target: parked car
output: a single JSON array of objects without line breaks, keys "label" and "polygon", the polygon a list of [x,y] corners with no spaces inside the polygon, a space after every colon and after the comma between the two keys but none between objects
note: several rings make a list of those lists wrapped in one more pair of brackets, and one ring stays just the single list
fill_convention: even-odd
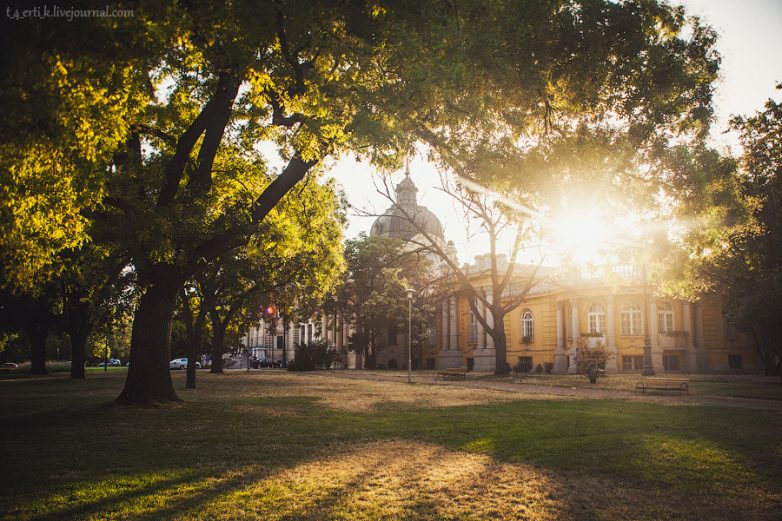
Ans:
[{"label": "parked car", "polygon": [[14,369],[18,368],[18,364],[11,362],[5,362],[7,363],[3,363],[2,366],[0,366],[2,369]]},{"label": "parked car", "polygon": [[[177,369],[182,370],[188,368],[188,358],[178,358],[170,361],[169,364],[170,369]],[[201,367],[200,361],[195,363],[196,369],[200,369]]]},{"label": "parked car", "polygon": [[[111,366],[120,366],[122,365],[120,360],[115,358],[111,358],[108,360],[108,364],[111,368]],[[101,361],[101,362],[96,365],[103,368],[106,364],[106,361]]]},{"label": "parked car", "polygon": [[259,359],[252,361],[251,366],[254,368],[278,368],[281,366],[280,362],[274,362],[268,359],[262,358],[264,359]]}]

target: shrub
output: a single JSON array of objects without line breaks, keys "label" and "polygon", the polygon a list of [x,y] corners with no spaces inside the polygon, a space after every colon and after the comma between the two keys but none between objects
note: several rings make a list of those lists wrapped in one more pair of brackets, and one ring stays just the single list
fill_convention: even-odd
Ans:
[{"label": "shrub", "polygon": [[525,373],[531,371],[533,366],[532,367],[531,357],[520,357],[519,362],[513,366],[513,372],[518,373]]},{"label": "shrub", "polygon": [[288,371],[310,371],[320,369],[327,369],[331,367],[338,357],[336,350],[329,346],[328,342],[322,341],[315,341],[317,342],[296,344],[294,347],[294,360],[288,364]]},{"label": "shrub", "polygon": [[537,364],[535,367],[535,373],[542,373],[543,371],[543,367],[541,364]]},{"label": "shrub", "polygon": [[554,363],[550,362],[545,362],[544,365],[544,370],[546,374],[550,374],[552,371],[554,367]]},{"label": "shrub", "polygon": [[388,361],[388,368],[391,369],[398,369],[398,365],[396,360],[394,359],[392,359]]},{"label": "shrub", "polygon": [[589,378],[591,383],[595,383],[599,374],[604,372],[606,362],[613,356],[606,351],[602,343],[598,343],[596,346],[591,348],[581,342],[577,347],[576,356],[576,369],[578,374],[582,374]]}]

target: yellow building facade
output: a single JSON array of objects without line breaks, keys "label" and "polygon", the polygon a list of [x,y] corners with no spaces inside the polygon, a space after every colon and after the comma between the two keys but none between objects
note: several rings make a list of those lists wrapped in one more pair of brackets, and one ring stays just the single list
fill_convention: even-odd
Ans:
[{"label": "yellow building facade", "polygon": [[[762,369],[762,364],[746,334],[736,332],[724,318],[719,296],[709,297],[694,303],[658,297],[652,284],[643,285],[644,275],[637,269],[624,267],[587,272],[559,274],[550,269],[531,289],[523,302],[504,317],[504,326],[507,343],[507,362],[510,366],[535,370],[551,369],[556,372],[575,372],[575,352],[578,345],[595,346],[601,343],[612,356],[605,369],[610,372],[641,372],[643,360],[644,333],[647,326],[652,350],[652,368],[658,373],[747,370]],[[476,371],[494,371],[495,353],[493,340],[473,315],[466,295],[456,291],[442,301],[441,313],[437,323],[437,367],[442,368],[463,366]],[[491,299],[487,273],[488,259],[478,257],[475,265],[466,267],[468,272],[477,273],[470,281]],[[505,303],[518,294],[530,269],[519,266],[516,281],[502,297]],[[489,313],[479,308],[484,317]]]}]

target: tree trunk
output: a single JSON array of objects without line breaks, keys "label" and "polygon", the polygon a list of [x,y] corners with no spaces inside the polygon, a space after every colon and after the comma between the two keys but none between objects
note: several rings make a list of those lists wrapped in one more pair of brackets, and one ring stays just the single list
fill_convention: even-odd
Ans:
[{"label": "tree trunk", "polygon": [[186,381],[186,388],[195,389],[196,387],[196,363],[199,362],[200,354],[200,349],[205,316],[203,312],[200,311],[193,325],[192,337],[189,339],[188,348],[188,361]]},{"label": "tree trunk", "polygon": [[495,314],[494,319],[494,335],[492,335],[495,343],[495,376],[507,376],[510,372],[510,367],[506,360],[507,356],[507,340],[504,328],[504,315]]},{"label": "tree trunk", "polygon": [[218,317],[212,315],[212,321],[213,337],[211,373],[223,373],[224,335],[225,331]]},{"label": "tree trunk", "polygon": [[91,327],[90,319],[91,305],[86,299],[82,300],[82,294],[72,295],[72,298],[65,304],[67,308],[65,312],[66,317],[65,324],[70,341],[71,347],[71,361],[70,377],[73,379],[81,379],[85,378],[85,371],[84,366],[86,353],[85,352],[87,338]]},{"label": "tree trunk", "polygon": [[164,267],[158,270],[141,299],[135,314],[131,338],[130,365],[124,389],[116,401],[118,404],[148,406],[160,403],[179,401],[172,384],[169,367],[171,326],[178,292],[184,280],[178,270]]},{"label": "tree trunk", "polygon": [[85,353],[87,334],[86,328],[79,328],[76,330],[69,332],[69,336],[71,345],[72,355],[70,374],[71,379],[85,379],[85,370],[84,366],[85,362]]},{"label": "tree trunk", "polygon": [[31,346],[31,366],[29,374],[34,375],[46,375],[48,372],[45,366],[46,350],[46,340],[48,336],[48,328],[41,325],[33,325],[28,331],[27,335]]}]

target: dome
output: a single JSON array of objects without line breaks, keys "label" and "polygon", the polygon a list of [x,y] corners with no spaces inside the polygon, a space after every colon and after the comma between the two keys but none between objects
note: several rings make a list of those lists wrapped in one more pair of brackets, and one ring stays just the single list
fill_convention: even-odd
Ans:
[{"label": "dome", "polygon": [[[442,225],[437,216],[425,207],[417,205],[417,188],[411,179],[408,166],[404,178],[396,187],[396,195],[397,207],[392,207],[374,221],[369,234],[397,238],[403,240],[409,240],[424,231],[429,235],[443,242],[444,238]],[[415,226],[404,217],[405,213],[413,218]]]}]

